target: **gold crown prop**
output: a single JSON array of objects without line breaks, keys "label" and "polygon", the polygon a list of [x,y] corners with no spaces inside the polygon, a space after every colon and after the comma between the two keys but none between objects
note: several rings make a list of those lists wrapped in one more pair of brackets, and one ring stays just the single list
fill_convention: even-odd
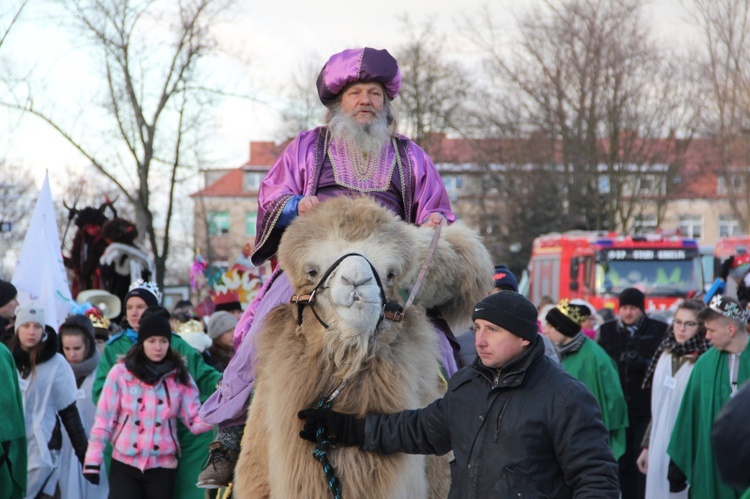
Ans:
[{"label": "gold crown prop", "polygon": [[178,334],[194,332],[204,332],[203,324],[199,320],[191,319],[183,323],[180,323],[177,328],[177,332]]},{"label": "gold crown prop", "polygon": [[583,313],[579,310],[582,308],[575,304],[571,305],[568,299],[563,299],[557,304],[556,308],[567,317],[576,323],[580,325],[584,322],[590,317],[590,313]]}]

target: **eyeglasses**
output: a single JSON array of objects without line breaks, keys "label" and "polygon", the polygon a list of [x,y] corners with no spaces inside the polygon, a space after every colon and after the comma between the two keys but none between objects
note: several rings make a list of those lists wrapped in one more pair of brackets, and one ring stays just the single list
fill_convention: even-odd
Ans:
[{"label": "eyeglasses", "polygon": [[683,326],[686,328],[691,328],[695,327],[699,324],[698,323],[694,321],[690,321],[684,322],[677,320],[673,320],[673,324],[675,328],[679,328]]}]

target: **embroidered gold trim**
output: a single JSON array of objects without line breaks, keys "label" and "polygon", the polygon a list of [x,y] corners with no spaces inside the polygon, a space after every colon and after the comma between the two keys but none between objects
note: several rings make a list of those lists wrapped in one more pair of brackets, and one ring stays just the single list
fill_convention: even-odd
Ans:
[{"label": "embroidered gold trim", "polygon": [[[394,156],[383,179],[382,185],[370,187],[365,187],[361,185],[356,185],[352,182],[348,182],[344,177],[345,166],[337,163],[335,158],[331,151],[332,142],[328,144],[327,151],[328,157],[331,162],[335,181],[338,185],[360,192],[384,192],[389,189],[395,166],[400,163],[399,154],[395,138],[391,138],[391,146],[393,150]],[[373,171],[369,173],[369,177],[365,178],[359,176],[352,164],[352,174],[358,180],[364,183],[370,180],[378,168],[373,168]],[[384,154],[390,154],[390,150],[386,150]],[[378,162],[373,163],[376,167]]]}]

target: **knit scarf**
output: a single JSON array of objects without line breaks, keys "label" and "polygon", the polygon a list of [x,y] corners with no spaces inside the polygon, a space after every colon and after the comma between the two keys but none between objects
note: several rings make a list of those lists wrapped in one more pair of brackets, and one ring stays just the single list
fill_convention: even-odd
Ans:
[{"label": "knit scarf", "polygon": [[573,336],[570,342],[564,345],[558,347],[558,354],[561,361],[573,354],[579,351],[582,347],[586,340],[587,337],[582,331]]},{"label": "knit scarf", "polygon": [[175,369],[175,362],[173,358],[167,358],[161,362],[155,363],[147,359],[141,362],[137,362],[135,358],[130,357],[125,360],[125,366],[132,374],[145,383],[149,385],[156,385],[162,377]]},{"label": "knit scarf", "polygon": [[707,351],[712,346],[706,338],[699,334],[695,335],[681,344],[677,342],[672,328],[670,327],[669,331],[655,353],[646,372],[642,386],[643,389],[650,385],[652,376],[656,368],[659,358],[664,351],[668,351],[677,357],[682,357],[686,355],[695,355],[698,357]]},{"label": "knit scarf", "polygon": [[93,354],[88,358],[79,363],[71,365],[77,384],[79,388],[84,379],[97,368],[100,358],[100,354],[98,349],[94,348]]},{"label": "knit scarf", "polygon": [[641,326],[645,319],[646,315],[644,314],[635,324],[626,325],[623,323],[621,318],[618,318],[618,322],[621,329],[628,332],[630,338],[632,338]]}]

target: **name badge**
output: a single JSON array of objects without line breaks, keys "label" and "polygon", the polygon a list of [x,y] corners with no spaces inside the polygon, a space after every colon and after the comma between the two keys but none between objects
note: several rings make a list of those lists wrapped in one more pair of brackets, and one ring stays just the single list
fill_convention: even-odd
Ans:
[{"label": "name badge", "polygon": [[668,388],[668,389],[672,390],[676,389],[677,385],[677,380],[673,377],[670,376],[665,378],[663,383],[664,387]]}]

